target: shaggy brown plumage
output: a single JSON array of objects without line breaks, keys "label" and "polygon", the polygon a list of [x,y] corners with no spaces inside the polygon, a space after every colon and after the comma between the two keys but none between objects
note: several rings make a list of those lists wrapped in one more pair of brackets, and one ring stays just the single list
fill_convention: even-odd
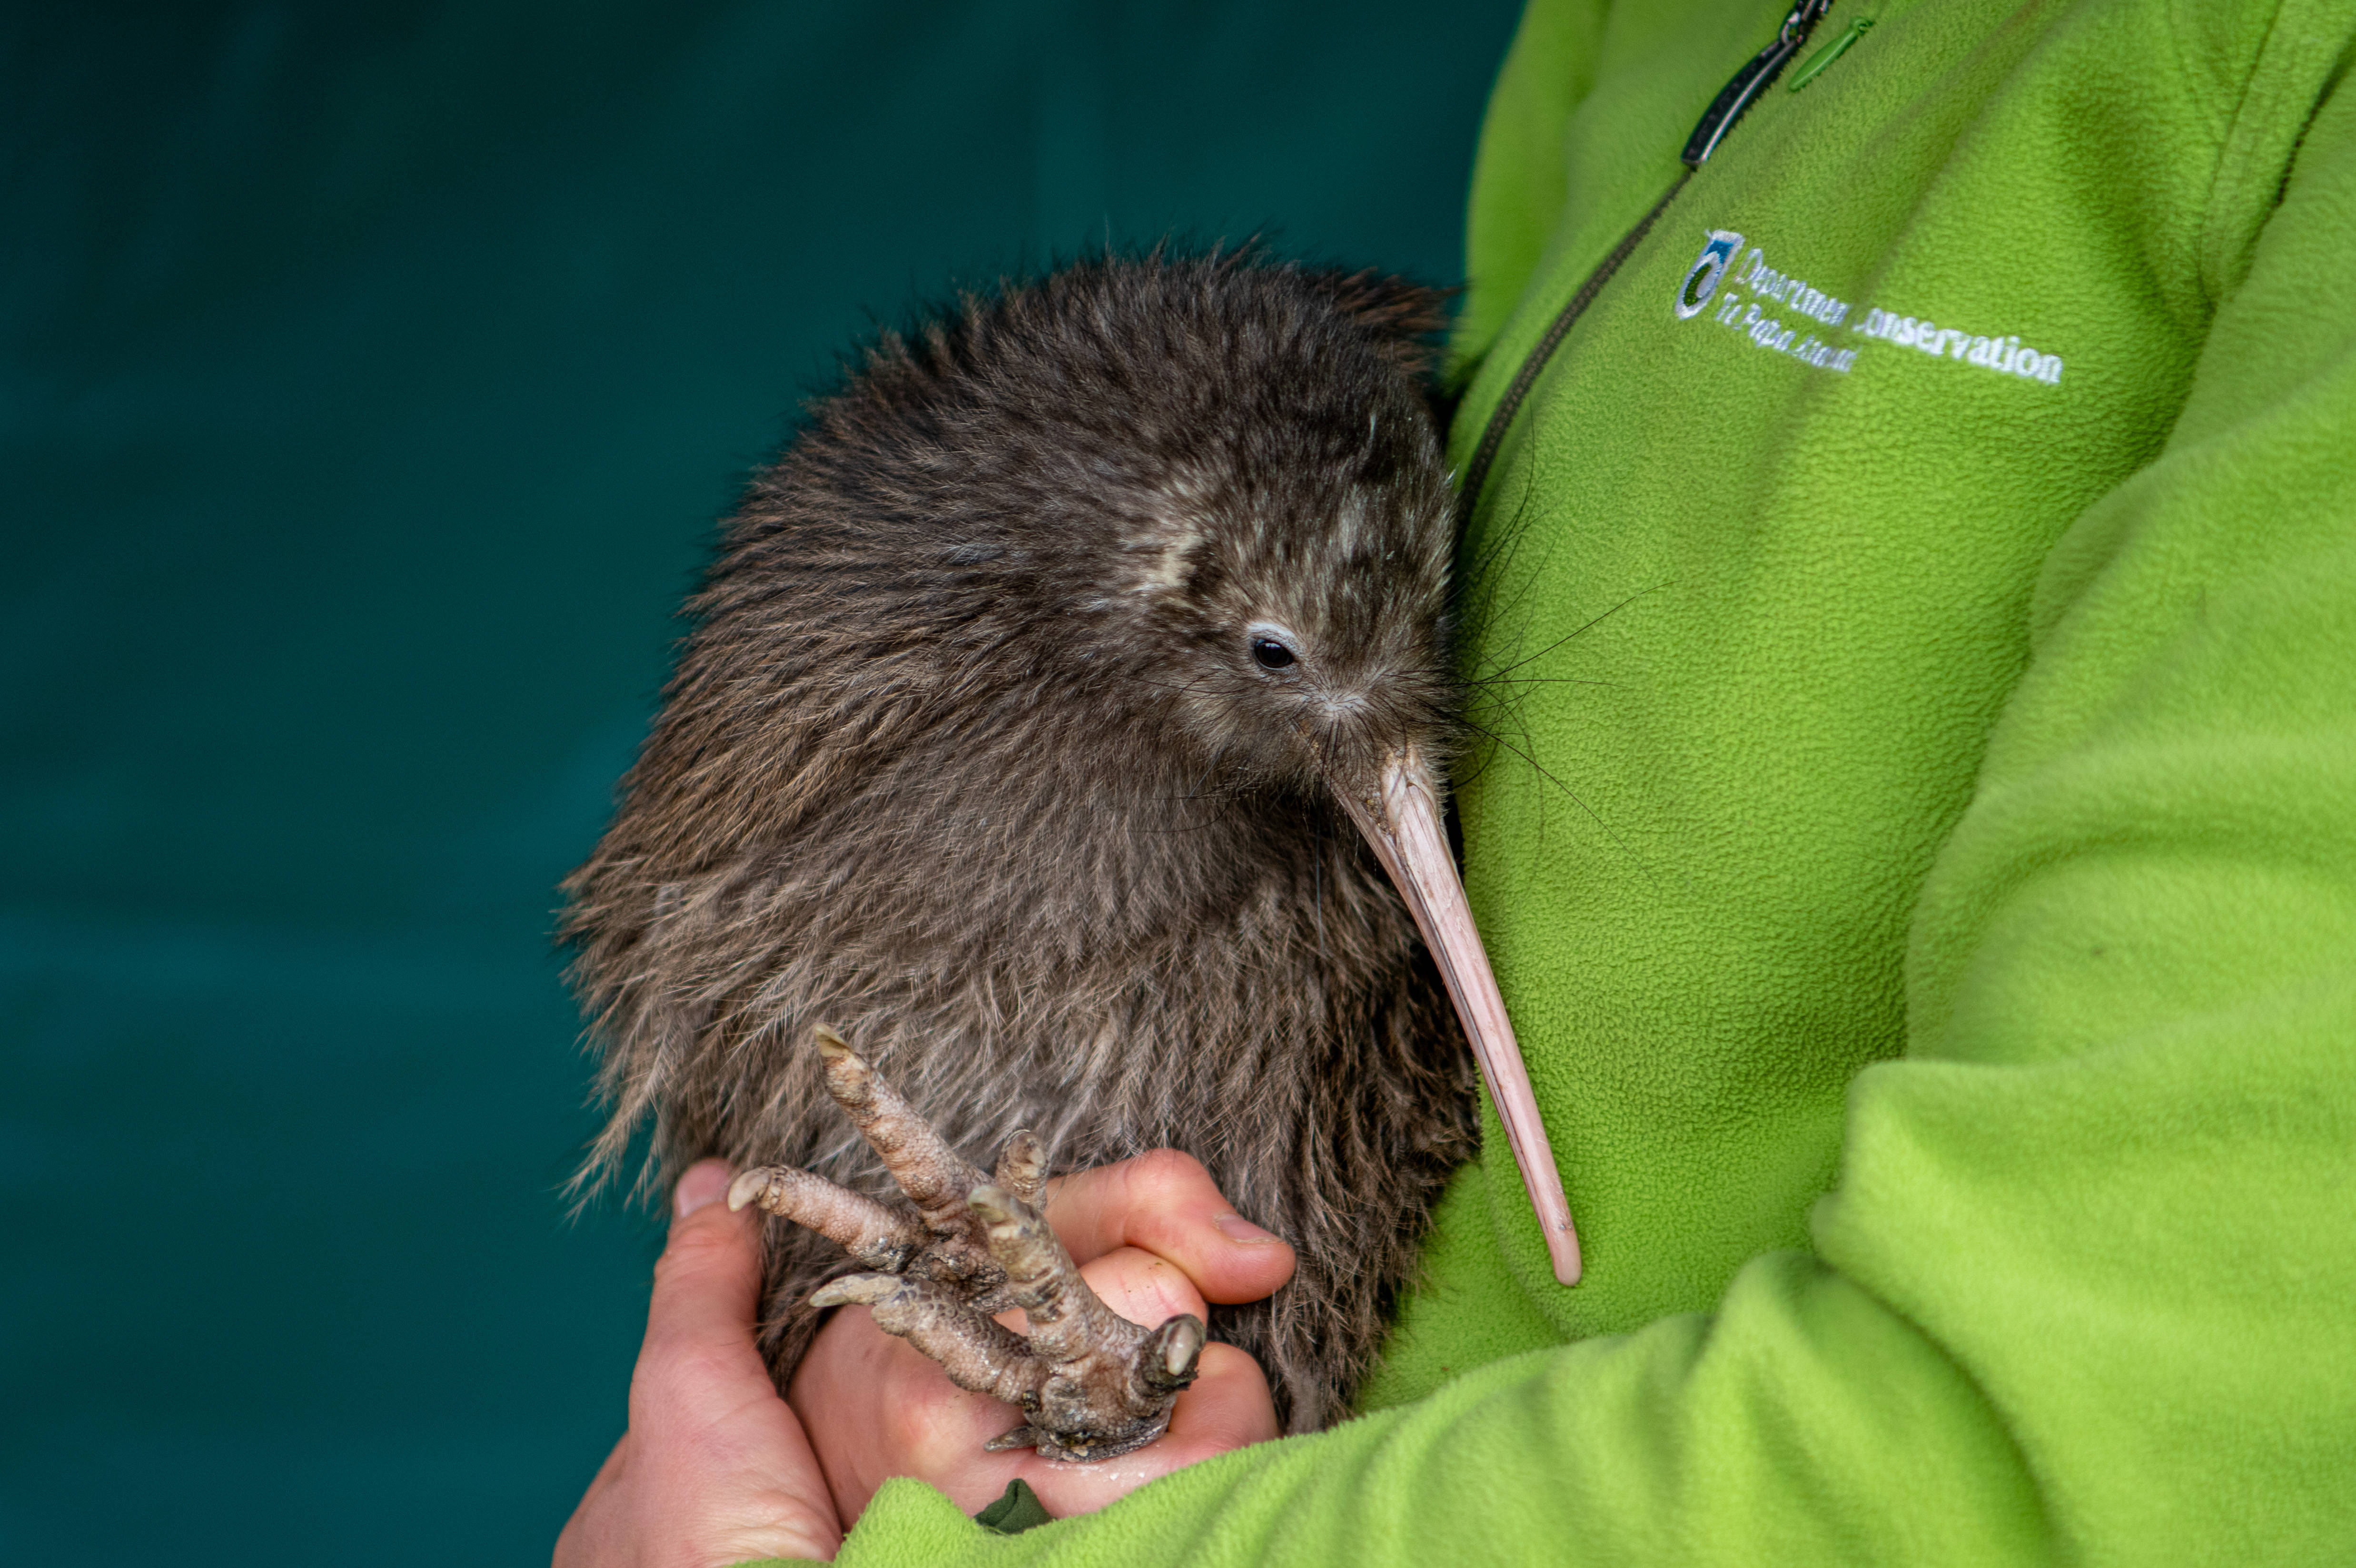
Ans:
[{"label": "shaggy brown plumage", "polygon": [[[1367,787],[1377,758],[1407,744],[1444,763],[1454,704],[1444,626],[1453,537],[1451,496],[1419,379],[1438,296],[1392,280],[1309,271],[1248,256],[1170,257],[1093,261],[961,306],[910,336],[886,336],[747,494],[700,594],[678,669],[605,841],[566,884],[576,982],[602,1043],[610,1121],[590,1161],[604,1175],[650,1115],[659,1177],[703,1156],[801,1167],[880,1194],[879,1166],[823,1092],[810,1027],[830,1023],[984,1169],[1017,1128],[1035,1129],[1062,1170],[1173,1146],[1199,1157],[1236,1207],[1298,1248],[1299,1274],[1271,1302],[1213,1309],[1212,1332],[1260,1357],[1288,1431],[1315,1430],[1344,1413],[1446,1172],[1470,1151],[1472,1071],[1450,1002],[1406,908],[1333,793]],[[782,1385],[815,1328],[809,1293],[857,1265],[809,1232],[769,1223],[765,1350]]]}]

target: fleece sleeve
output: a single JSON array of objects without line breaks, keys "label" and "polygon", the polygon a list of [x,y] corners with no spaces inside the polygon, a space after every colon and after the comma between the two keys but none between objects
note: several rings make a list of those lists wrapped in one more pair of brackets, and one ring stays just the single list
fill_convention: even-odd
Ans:
[{"label": "fleece sleeve", "polygon": [[1754,1259],[1711,1314],[1497,1361],[1410,1405],[1191,1468],[1093,1516],[991,1537],[920,1484],[888,1486],[845,1544],[844,1564],[1647,1563],[2309,1563],[2356,1560],[2356,91],[2320,109],[2240,278],[2223,288],[2189,403],[2158,459],[2090,510],[2056,549],[2039,590],[2031,663],[1997,729],[1974,799],[1925,882],[1909,947],[1910,1051],[1853,1083],[1840,1180],[1814,1215],[1812,1251]]}]

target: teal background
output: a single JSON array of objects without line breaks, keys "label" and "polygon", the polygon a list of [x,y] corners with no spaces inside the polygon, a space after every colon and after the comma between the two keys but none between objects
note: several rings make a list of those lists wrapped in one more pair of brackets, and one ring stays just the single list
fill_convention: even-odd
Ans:
[{"label": "teal background", "polygon": [[14,1563],[538,1563],[619,1425],[657,1228],[613,1204],[573,1223],[555,1194],[590,1126],[575,1021],[548,944],[554,882],[592,844],[664,673],[673,610],[731,494],[845,345],[916,298],[1098,241],[1273,231],[1283,249],[1453,281],[1474,124],[1514,18],[1510,3],[809,6],[781,4],[102,5],[0,6],[0,1561]]}]

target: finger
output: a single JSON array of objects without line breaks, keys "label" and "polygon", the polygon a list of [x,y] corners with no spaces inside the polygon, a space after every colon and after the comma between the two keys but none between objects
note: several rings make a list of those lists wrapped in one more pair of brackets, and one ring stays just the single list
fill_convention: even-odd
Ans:
[{"label": "finger", "polygon": [[733,1187],[725,1163],[715,1159],[706,1159],[691,1166],[673,1189],[673,1217],[682,1219],[729,1192]]},{"label": "finger", "polygon": [[[632,1424],[680,1413],[681,1403],[737,1399],[771,1389],[753,1338],[758,1306],[760,1263],[754,1214],[731,1211],[723,1201],[730,1179],[726,1163],[712,1159],[695,1166],[680,1179],[673,1201],[677,1211],[662,1256],[656,1263],[648,1326],[632,1393]],[[695,1376],[676,1376],[682,1363],[693,1363]]]},{"label": "finger", "polygon": [[[725,1162],[710,1159],[684,1173],[674,1194],[675,1219],[655,1272],[647,1333],[630,1385],[628,1432],[606,1467],[612,1483],[584,1499],[586,1514],[604,1517],[638,1547],[648,1533],[700,1561],[730,1562],[778,1555],[830,1556],[841,1536],[826,1483],[796,1416],[776,1395],[755,1344],[760,1264],[755,1215],[732,1212],[722,1200],[731,1179]],[[583,1528],[594,1535],[594,1516]]]},{"label": "finger", "polygon": [[1208,1308],[1203,1295],[1184,1272],[1166,1259],[1140,1248],[1123,1246],[1081,1265],[1080,1275],[1108,1308],[1131,1322],[1151,1328],[1183,1314],[1207,1320]]},{"label": "finger", "polygon": [[1291,1246],[1235,1212],[1200,1162],[1178,1151],[1163,1149],[1051,1182],[1045,1213],[1075,1259],[1085,1263],[1125,1245],[1139,1248],[1165,1259],[1185,1274],[1210,1302],[1238,1303],[1262,1299],[1290,1279],[1296,1262]]},{"label": "finger", "polygon": [[1279,1436],[1272,1398],[1263,1370],[1253,1357],[1237,1347],[1215,1342],[1205,1347],[1194,1385],[1179,1397],[1165,1440],[1199,1457],[1204,1448],[1215,1453]]},{"label": "finger", "polygon": [[834,1312],[793,1377],[789,1398],[814,1438],[841,1519],[855,1520],[885,1477],[915,1476],[947,1492],[968,1514],[979,1510],[1001,1494],[1025,1456],[987,1454],[986,1443],[1025,1421],[1021,1408],[955,1387],[934,1360],[876,1326],[868,1308],[853,1306]]}]

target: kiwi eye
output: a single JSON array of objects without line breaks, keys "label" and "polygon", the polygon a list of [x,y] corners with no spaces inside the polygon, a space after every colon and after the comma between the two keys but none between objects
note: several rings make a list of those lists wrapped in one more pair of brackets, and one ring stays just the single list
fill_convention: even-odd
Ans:
[{"label": "kiwi eye", "polygon": [[1264,669],[1276,670],[1285,668],[1296,663],[1296,656],[1292,649],[1280,641],[1264,636],[1252,639],[1251,653],[1256,662]]}]

